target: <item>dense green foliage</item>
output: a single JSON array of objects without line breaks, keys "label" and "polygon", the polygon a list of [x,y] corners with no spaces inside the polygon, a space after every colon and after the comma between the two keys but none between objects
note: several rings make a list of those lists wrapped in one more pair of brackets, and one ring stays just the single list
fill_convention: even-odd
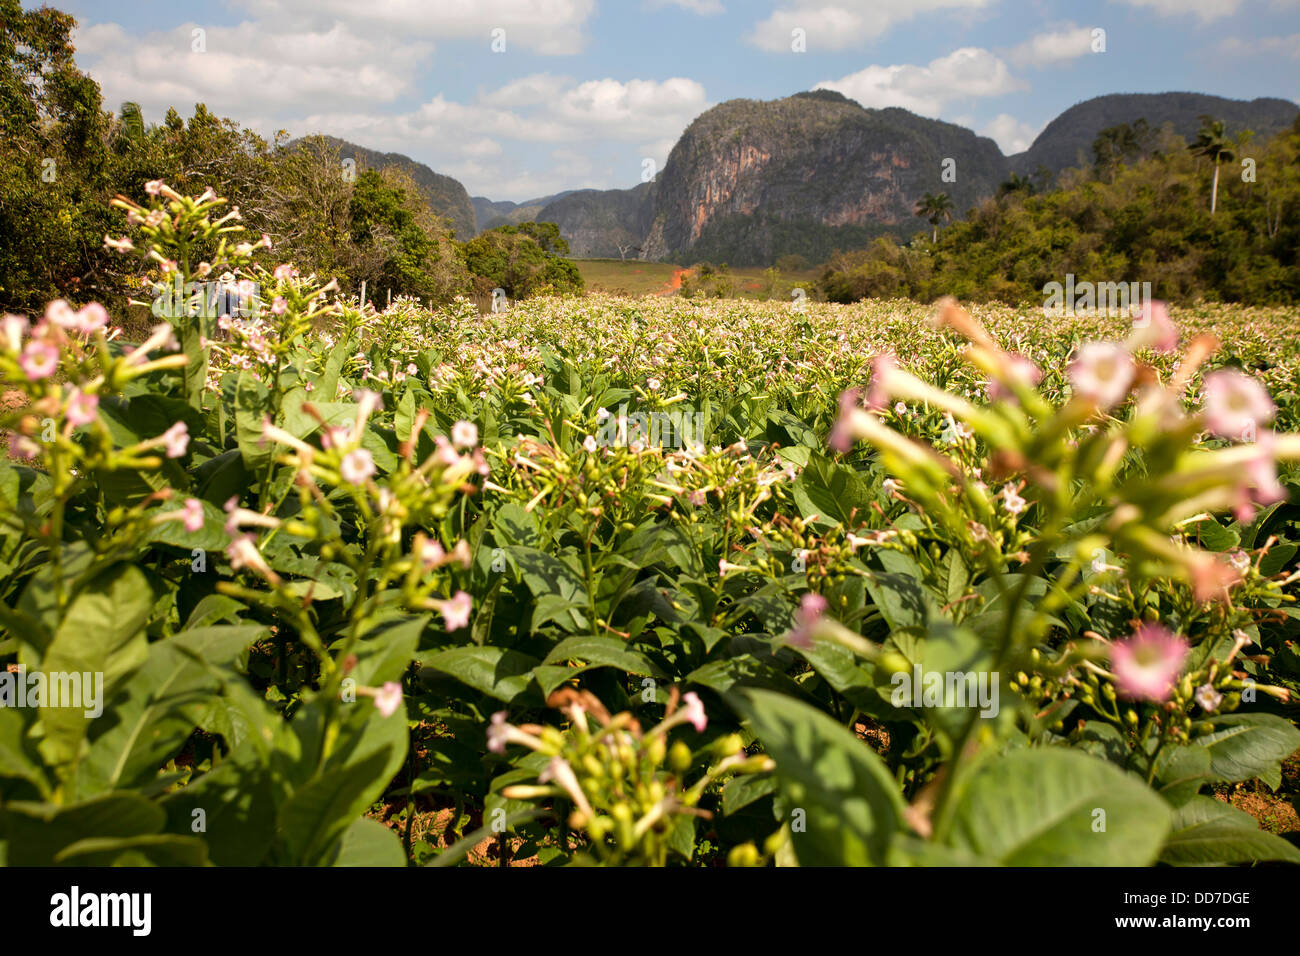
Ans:
[{"label": "dense green foliage", "polygon": [[523,298],[544,290],[562,293],[583,292],[583,280],[576,266],[562,256],[568,252],[568,244],[560,235],[554,223],[525,222],[518,225],[504,225],[486,231],[463,245],[464,260],[475,277],[476,292],[490,295],[494,288],[503,289],[506,296],[512,299]]},{"label": "dense green foliage", "polygon": [[[464,234],[473,235],[473,210],[458,184],[398,155],[374,153],[325,136],[269,142],[198,104],[187,121],[173,108],[159,125],[146,124],[137,104],[124,103],[117,114],[105,111],[97,84],[74,66],[70,38],[73,18],[53,10],[22,11],[17,0],[3,0],[0,27],[0,90],[4,134],[0,142],[0,308],[30,314],[62,294],[78,303],[95,299],[121,311],[142,284],[105,245],[105,237],[119,233],[106,204],[115,195],[140,195],[146,182],[162,179],[189,195],[208,189],[230,198],[253,236],[265,234],[280,254],[305,274],[330,275],[352,292],[367,283],[370,298],[409,295],[441,303],[476,289],[497,287],[506,273],[512,298],[542,287],[582,288],[572,265],[540,250],[536,243],[489,241],[475,245],[469,269],[463,245],[454,242],[451,224],[432,209],[450,209]],[[529,227],[552,250],[560,249],[558,231],[544,224]],[[485,247],[496,244],[497,255],[484,255]],[[474,266],[486,269],[475,284]]]},{"label": "dense green foliage", "polygon": [[1190,151],[1179,137],[1154,140],[1143,128],[1123,127],[1105,131],[1094,144],[1095,168],[1062,173],[1052,191],[1039,192],[1031,180],[1017,177],[962,219],[940,230],[934,243],[921,235],[905,246],[885,236],[864,250],[838,254],[828,263],[820,289],[830,301],[845,302],[866,296],[905,295],[930,302],[945,293],[1014,303],[1043,302],[1043,287],[1073,274],[1078,282],[1151,282],[1155,297],[1175,301],[1203,299],[1249,303],[1295,302],[1300,290],[1300,120],[1291,128],[1263,143],[1238,146],[1237,162],[1223,162],[1223,144],[1213,147],[1220,158],[1216,210],[1210,213],[1216,170],[1212,156]]},{"label": "dense green foliage", "polygon": [[[139,345],[124,344],[103,307],[54,301],[36,323],[6,315],[0,330],[7,456],[0,461],[0,858],[7,865],[450,865],[475,847],[552,864],[1180,864],[1300,861],[1300,851],[1211,794],[1236,783],[1293,794],[1297,785],[1284,763],[1300,744],[1290,702],[1300,689],[1294,585],[1300,580],[1300,364],[1290,311],[1199,308],[1160,316],[1124,335],[1125,322],[945,305],[938,315],[906,303],[830,305],[543,296],[482,316],[464,298],[436,311],[408,297],[379,313],[245,241],[221,198],[147,183],[145,204],[115,200],[129,238],[124,269],[162,260],[187,284],[206,266],[253,290],[235,322],[194,298]],[[362,184],[361,225],[406,221],[378,179]],[[502,232],[501,240],[543,250],[526,232]]]}]

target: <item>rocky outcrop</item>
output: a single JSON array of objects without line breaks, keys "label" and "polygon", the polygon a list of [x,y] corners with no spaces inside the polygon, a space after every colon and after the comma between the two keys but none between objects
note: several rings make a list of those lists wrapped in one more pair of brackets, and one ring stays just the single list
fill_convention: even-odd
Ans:
[{"label": "rocky outcrop", "polygon": [[659,179],[652,224],[644,246],[644,256],[655,259],[717,258],[737,265],[764,264],[785,253],[799,253],[819,262],[837,245],[845,248],[887,231],[909,235],[922,226],[913,214],[916,200],[925,192],[946,192],[953,200],[956,215],[994,191],[1007,172],[1006,161],[994,142],[952,124],[925,119],[899,109],[869,110],[835,92],[819,91],[769,102],[734,99],[697,117],[676,144]]}]

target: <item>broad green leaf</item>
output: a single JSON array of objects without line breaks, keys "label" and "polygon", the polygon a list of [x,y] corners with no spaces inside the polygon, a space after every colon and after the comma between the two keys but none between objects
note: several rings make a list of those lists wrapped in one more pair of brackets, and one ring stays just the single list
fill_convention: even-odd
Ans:
[{"label": "broad green leaf", "polygon": [[1062,748],[1023,749],[989,759],[969,780],[954,809],[950,845],[995,864],[1021,866],[1143,866],[1154,862],[1170,826],[1168,806],[1141,782],[1101,760]]},{"label": "broad green leaf", "polygon": [[1197,865],[1217,863],[1245,863],[1272,860],[1300,863],[1300,851],[1282,838],[1259,829],[1257,821],[1250,815],[1211,797],[1195,796],[1176,811],[1173,817],[1173,831],[1167,838],[1160,855],[1160,862],[1172,865]]},{"label": "broad green leaf", "polygon": [[775,772],[787,810],[794,850],[801,865],[880,865],[886,862],[891,842],[900,829],[905,807],[894,780],[882,760],[851,732],[816,709],[781,694],[760,690],[747,690],[740,693],[736,705],[776,764]]},{"label": "broad green leaf", "polygon": [[343,835],[336,854],[329,863],[336,867],[405,867],[407,862],[401,840],[395,832],[376,820],[366,817],[360,817],[350,825]]},{"label": "broad green leaf", "polygon": [[420,656],[425,666],[453,677],[472,688],[504,702],[508,703],[527,691],[533,679],[532,671],[539,663],[536,659],[516,651],[492,646],[471,646],[454,648]]}]

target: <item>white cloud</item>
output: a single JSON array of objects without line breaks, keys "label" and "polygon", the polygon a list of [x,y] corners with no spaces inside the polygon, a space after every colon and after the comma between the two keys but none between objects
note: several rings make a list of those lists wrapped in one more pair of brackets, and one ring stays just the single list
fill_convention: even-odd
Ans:
[{"label": "white cloud", "polygon": [[1255,56],[1262,52],[1284,54],[1293,59],[1300,59],[1300,32],[1286,36],[1275,36],[1244,39],[1239,37],[1227,37],[1219,45],[1222,52],[1234,56]]},{"label": "white cloud", "polygon": [[804,29],[809,52],[856,48],[884,34],[895,25],[908,20],[919,14],[943,12],[949,16],[961,11],[975,11],[991,7],[998,0],[896,0],[887,4],[875,0],[790,0],[756,25],[747,37],[748,41],[759,48],[774,52],[790,52],[793,29]]},{"label": "white cloud", "polygon": [[1111,2],[1121,2],[1131,6],[1149,9],[1162,16],[1181,15],[1194,15],[1203,23],[1235,14],[1244,0],[1111,0]]},{"label": "white cloud", "polygon": [[513,45],[553,56],[580,52],[587,41],[582,29],[595,10],[595,0],[386,0],[376,3],[359,3],[354,0],[236,0],[262,20],[290,28],[305,23],[335,20],[345,22],[356,35],[450,38],[480,37],[485,47],[490,44],[493,30],[504,29],[507,54]]},{"label": "white cloud", "polygon": [[726,12],[721,0],[647,0],[647,5],[653,8],[659,8],[667,6],[675,6],[693,13],[706,16],[716,15]]},{"label": "white cloud", "polygon": [[1009,52],[1008,58],[1015,64],[1036,67],[1054,65],[1092,52],[1092,28],[1071,23],[1056,30],[1038,34],[1018,45]]},{"label": "white cloud", "polygon": [[[660,169],[683,128],[710,105],[699,82],[683,78],[619,81],[607,78],[579,83],[568,78],[536,73],[480,95],[474,103],[458,103],[440,95],[407,112],[385,114],[363,109],[312,113],[290,127],[294,135],[326,132],[379,150],[404,152],[462,180],[474,194],[520,196],[537,195],[580,184],[595,188],[630,185],[639,174],[643,157],[653,158]],[[532,152],[527,144],[551,143],[552,172],[543,175],[519,170],[518,161]],[[595,153],[619,157],[612,166],[595,164]],[[516,141],[503,149],[501,140]],[[575,156],[587,157],[584,162],[572,161]]]},{"label": "white cloud", "polygon": [[815,87],[835,90],[870,108],[901,107],[926,116],[937,117],[946,103],[967,98],[997,96],[1027,87],[1012,76],[1005,62],[986,49],[966,47],[932,61],[927,65],[873,65],[835,81],[823,81]]},{"label": "white cloud", "polygon": [[980,135],[986,136],[994,140],[1004,154],[1009,155],[1026,151],[1041,130],[1008,114],[1003,113],[997,116],[979,131]]},{"label": "white cloud", "polygon": [[[381,104],[391,102],[413,89],[411,79],[418,65],[428,62],[433,50],[427,40],[384,45],[354,35],[339,21],[324,30],[275,35],[248,21],[233,27],[200,27],[190,22],[169,31],[129,37],[118,24],[96,24],[77,31],[73,38],[81,66],[99,82],[110,108],[125,100],[138,101],[151,120],[171,106],[187,113],[199,101],[214,111],[247,123],[249,105],[274,114],[304,108],[323,100],[344,104]],[[202,40],[202,52],[195,52],[196,41]]]}]

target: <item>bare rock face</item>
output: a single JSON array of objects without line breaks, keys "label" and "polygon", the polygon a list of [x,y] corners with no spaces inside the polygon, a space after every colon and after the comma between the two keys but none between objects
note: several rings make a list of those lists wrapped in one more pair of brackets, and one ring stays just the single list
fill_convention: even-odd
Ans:
[{"label": "bare rock face", "polygon": [[643,248],[646,259],[713,258],[739,265],[764,264],[785,253],[797,252],[819,262],[835,246],[845,249],[885,232],[907,235],[926,227],[914,215],[915,202],[924,192],[947,192],[958,215],[995,190],[1007,173],[1006,161],[994,143],[963,128],[916,116],[900,109],[868,110],[836,93],[818,91],[769,102],[734,99],[698,117],[678,140],[658,181],[653,220]]}]

